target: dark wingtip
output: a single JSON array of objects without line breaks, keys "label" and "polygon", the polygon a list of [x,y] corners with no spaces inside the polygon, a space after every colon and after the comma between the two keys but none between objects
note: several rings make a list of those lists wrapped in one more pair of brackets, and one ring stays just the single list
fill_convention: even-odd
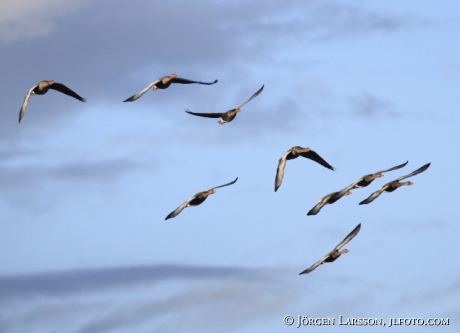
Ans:
[{"label": "dark wingtip", "polygon": [[218,82],[217,78],[213,83],[214,84]]},{"label": "dark wingtip", "polygon": [[86,103],[87,100],[84,98],[83,98],[79,101]]},{"label": "dark wingtip", "polygon": [[122,102],[132,102],[133,100],[133,96],[132,96],[127,99]]}]

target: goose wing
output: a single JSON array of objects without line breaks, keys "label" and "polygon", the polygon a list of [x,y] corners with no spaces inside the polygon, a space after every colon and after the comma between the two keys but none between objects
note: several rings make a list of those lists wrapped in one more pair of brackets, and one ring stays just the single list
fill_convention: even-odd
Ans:
[{"label": "goose wing", "polygon": [[327,258],[328,259],[330,255],[329,253],[326,255],[321,259],[314,264],[309,268],[305,270],[298,274],[300,275],[309,273],[325,262]]},{"label": "goose wing", "polygon": [[333,170],[335,169],[320,156],[314,151],[312,150],[307,151],[309,152],[303,152],[299,154],[304,157],[312,160],[327,168],[331,170]]},{"label": "goose wing", "polygon": [[185,112],[189,113],[189,114],[202,117],[213,118],[221,118],[226,113],[198,113],[192,112],[188,110],[185,110]]},{"label": "goose wing", "polygon": [[241,107],[250,101],[254,98],[258,96],[263,90],[264,89],[264,85],[255,93],[247,100],[235,108],[236,109],[240,108]]},{"label": "goose wing", "polygon": [[19,113],[19,124],[26,111],[27,106],[29,101],[29,99],[33,91],[39,85],[35,85],[30,89],[26,95]]},{"label": "goose wing", "polygon": [[429,167],[431,163],[428,163],[423,166],[409,174],[398,178],[397,181],[403,180],[403,179],[411,177],[424,171],[429,168]]},{"label": "goose wing", "polygon": [[350,241],[357,235],[360,230],[361,226],[361,223],[360,223],[343,239],[343,241],[338,244],[338,245],[333,249],[338,251],[338,250]]},{"label": "goose wing", "polygon": [[58,83],[54,83],[50,85],[49,88],[55,90],[72,97],[80,101],[85,102],[87,101],[72,90],[66,86],[62,84]]},{"label": "goose wing", "polygon": [[124,102],[131,102],[136,100],[142,96],[144,94],[156,84],[161,81],[159,80],[157,80],[151,83],[141,91],[138,93],[134,95],[123,101]]},{"label": "goose wing", "polygon": [[176,217],[176,216],[180,214],[183,209],[196,197],[196,193],[195,195],[191,197],[191,198],[186,201],[175,210],[168,215],[165,219],[165,220]]},{"label": "goose wing", "polygon": [[374,192],[367,198],[359,203],[359,205],[371,203],[373,201],[384,192],[384,191],[388,186],[388,184],[385,184],[383,187],[378,190]]},{"label": "goose wing", "polygon": [[312,215],[316,215],[322,208],[326,204],[326,200],[323,198],[307,213],[308,216]]},{"label": "goose wing", "polygon": [[387,172],[390,171],[391,171],[402,168],[403,167],[406,165],[407,165],[408,161],[406,161],[406,162],[400,165],[393,167],[389,169],[375,172],[374,174]]},{"label": "goose wing", "polygon": [[337,195],[341,197],[343,196],[349,191],[357,184],[364,179],[363,178],[362,176],[361,178],[351,184],[343,189],[337,192]]},{"label": "goose wing", "polygon": [[275,179],[275,193],[280,186],[281,186],[284,175],[284,171],[287,157],[291,151],[291,149],[290,149],[279,159],[279,163],[277,169],[277,171]]},{"label": "goose wing", "polygon": [[238,176],[235,180],[229,183],[222,185],[210,188],[205,191],[208,191],[214,189],[223,187],[231,185],[235,183],[238,179]]},{"label": "goose wing", "polygon": [[182,78],[177,77],[171,80],[172,83],[189,84],[197,83],[198,84],[208,85],[212,85],[218,82],[217,78],[215,81],[211,82],[207,82],[195,81]]}]

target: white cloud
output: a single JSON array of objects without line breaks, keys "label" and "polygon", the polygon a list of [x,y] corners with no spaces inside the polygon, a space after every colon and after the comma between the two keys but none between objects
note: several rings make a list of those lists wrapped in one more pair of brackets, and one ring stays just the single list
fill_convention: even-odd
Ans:
[{"label": "white cloud", "polygon": [[0,21],[0,41],[6,42],[24,38],[38,37],[47,35],[54,27],[53,19],[64,15],[80,7],[85,1],[61,0],[42,0],[38,1],[30,0],[5,0],[1,2]]}]

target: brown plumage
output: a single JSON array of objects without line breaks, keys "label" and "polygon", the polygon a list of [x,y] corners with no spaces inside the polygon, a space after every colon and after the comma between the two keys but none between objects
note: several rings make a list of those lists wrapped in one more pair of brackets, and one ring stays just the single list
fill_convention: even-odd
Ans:
[{"label": "brown plumage", "polygon": [[391,168],[386,170],[378,171],[374,173],[365,175],[350,185],[346,187],[343,191],[346,191],[354,189],[368,186],[371,183],[377,178],[383,177],[383,173],[399,169],[407,165],[408,161],[406,161],[406,162],[400,165]]},{"label": "brown plumage", "polygon": [[398,188],[402,186],[408,186],[413,185],[413,183],[409,181],[405,182],[400,182],[400,180],[411,177],[424,171],[429,167],[431,163],[429,163],[425,165],[416,170],[409,174],[401,177],[384,185],[378,190],[373,193],[367,198],[358,204],[361,204],[359,205],[371,203],[373,201],[384,192],[392,192],[396,190]]},{"label": "brown plumage", "polygon": [[335,248],[320,260],[314,264],[309,268],[299,273],[299,275],[304,274],[306,274],[312,271],[322,264],[326,262],[332,262],[334,261],[343,254],[350,252],[346,249],[339,251],[341,247],[342,247],[346,244],[357,235],[360,230],[361,226],[361,224],[359,224],[351,233],[347,235],[343,241],[338,244]]},{"label": "brown plumage", "polygon": [[43,95],[48,92],[49,88],[55,90],[72,97],[80,101],[85,102],[86,100],[64,85],[59,83],[57,83],[52,80],[49,81],[43,80],[36,85],[30,89],[25,97],[24,101],[19,113],[19,123],[24,116],[29,100],[29,98],[34,95]]},{"label": "brown plumage", "polygon": [[218,122],[222,125],[226,123],[226,122],[230,122],[235,118],[241,107],[256,97],[263,91],[264,87],[263,85],[262,87],[247,100],[235,108],[223,113],[198,113],[192,112],[189,110],[185,110],[185,112],[189,113],[189,114],[202,117],[213,118],[221,118]]},{"label": "brown plumage", "polygon": [[123,101],[124,102],[131,102],[136,100],[144,94],[150,89],[154,91],[158,89],[165,89],[169,87],[172,83],[187,84],[194,84],[211,85],[218,82],[217,78],[214,82],[207,82],[195,81],[176,77],[178,75],[174,73],[169,76],[165,76],[151,83],[141,91],[138,93]]},{"label": "brown plumage", "polygon": [[206,200],[208,196],[215,193],[215,189],[234,184],[238,179],[238,176],[235,180],[229,183],[211,188],[207,190],[198,193],[193,196],[168,215],[165,219],[166,220],[174,217],[181,213],[182,210],[187,207],[195,206],[199,205]]},{"label": "brown plumage", "polygon": [[283,179],[286,160],[294,159],[300,156],[310,159],[331,170],[335,169],[320,156],[314,151],[309,148],[303,148],[299,146],[295,146],[290,149],[280,158],[275,179],[275,193],[281,185]]}]

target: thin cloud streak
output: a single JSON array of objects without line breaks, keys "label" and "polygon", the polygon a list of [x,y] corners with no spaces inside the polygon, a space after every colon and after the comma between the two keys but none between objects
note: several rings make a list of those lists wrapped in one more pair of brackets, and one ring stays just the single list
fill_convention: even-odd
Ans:
[{"label": "thin cloud streak", "polygon": [[139,266],[115,268],[97,269],[82,269],[63,272],[57,272],[43,273],[6,277],[0,277],[0,299],[5,300],[9,298],[18,298],[38,296],[55,296],[98,291],[112,288],[123,285],[128,285],[138,283],[155,283],[167,280],[176,279],[182,280],[195,279],[205,280],[210,279],[221,279],[249,272],[252,270],[241,268],[233,268],[205,267],[170,265],[154,265],[152,266]]}]

